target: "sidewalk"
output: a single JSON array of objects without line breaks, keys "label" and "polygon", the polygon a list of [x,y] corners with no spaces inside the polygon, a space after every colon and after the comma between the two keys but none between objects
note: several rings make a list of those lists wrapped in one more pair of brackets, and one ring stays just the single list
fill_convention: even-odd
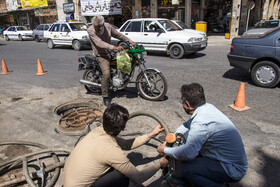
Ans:
[{"label": "sidewalk", "polygon": [[228,39],[226,39],[224,35],[211,35],[209,36],[208,37],[208,46],[212,46],[225,45],[230,45],[232,41],[232,38]]}]

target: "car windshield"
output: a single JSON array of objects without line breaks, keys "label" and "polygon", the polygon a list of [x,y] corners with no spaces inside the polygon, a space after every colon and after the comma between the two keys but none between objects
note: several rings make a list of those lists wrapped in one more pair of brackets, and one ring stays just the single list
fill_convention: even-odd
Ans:
[{"label": "car windshield", "polygon": [[182,22],[180,21],[174,21],[183,29],[190,29],[190,27],[189,27]]},{"label": "car windshield", "polygon": [[87,25],[83,23],[69,23],[70,27],[71,27],[72,31],[78,31],[87,30]]},{"label": "car windshield", "polygon": [[20,26],[22,27],[17,27],[17,30],[20,31],[24,30],[28,30],[27,27],[26,27]]},{"label": "car windshield", "polygon": [[169,20],[158,20],[159,23],[168,31],[174,31],[183,30],[181,28],[171,21]]},{"label": "car windshield", "polygon": [[261,21],[257,24],[256,24],[255,28],[274,28],[279,26],[279,20],[273,20],[269,21]]}]

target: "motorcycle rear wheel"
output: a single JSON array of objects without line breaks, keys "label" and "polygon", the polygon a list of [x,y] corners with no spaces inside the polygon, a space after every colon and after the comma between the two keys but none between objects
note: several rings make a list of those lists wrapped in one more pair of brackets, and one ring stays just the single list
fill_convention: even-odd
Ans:
[{"label": "motorcycle rear wheel", "polygon": [[[101,81],[101,77],[102,75],[100,73],[93,69],[88,69],[84,72],[83,76],[83,79],[88,81],[96,83],[101,84],[100,79]],[[85,85],[85,89],[90,93],[99,94],[101,94],[101,88],[96,87],[92,86]]]},{"label": "motorcycle rear wheel", "polygon": [[151,83],[151,87],[149,87],[148,83],[143,73],[142,73],[137,77],[136,86],[142,98],[143,97],[145,99],[154,101],[158,101],[163,99],[167,92],[167,81],[163,74],[155,70],[151,69],[147,70],[145,72],[150,83]]}]

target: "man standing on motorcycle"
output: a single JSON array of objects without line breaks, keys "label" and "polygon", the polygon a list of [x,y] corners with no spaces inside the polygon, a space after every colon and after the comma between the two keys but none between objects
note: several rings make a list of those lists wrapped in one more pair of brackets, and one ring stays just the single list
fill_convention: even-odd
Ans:
[{"label": "man standing on motorcycle", "polygon": [[89,27],[87,31],[89,35],[93,52],[93,55],[99,63],[102,70],[102,74],[103,74],[101,83],[101,87],[103,100],[105,106],[109,105],[111,101],[109,97],[109,90],[110,70],[111,50],[121,50],[124,48],[120,46],[114,46],[110,44],[111,42],[111,37],[117,38],[118,39],[122,41],[131,43],[132,45],[137,44],[124,35],[120,33],[113,27],[108,23],[104,22],[104,17],[99,15],[95,16],[92,20],[93,25]]},{"label": "man standing on motorcycle", "polygon": [[225,183],[236,182],[242,179],[246,173],[248,166],[246,155],[241,137],[232,121],[214,106],[206,102],[203,87],[197,83],[193,83],[189,85],[183,85],[181,88],[181,103],[185,112],[191,116],[189,120],[184,123],[177,129],[175,134],[179,133],[183,134],[186,141],[186,143],[176,147],[167,147],[166,143],[159,146],[158,151],[160,154],[172,157],[181,162],[181,168],[175,173],[179,172],[183,180],[193,183],[199,186],[213,186],[217,187],[221,186]]}]

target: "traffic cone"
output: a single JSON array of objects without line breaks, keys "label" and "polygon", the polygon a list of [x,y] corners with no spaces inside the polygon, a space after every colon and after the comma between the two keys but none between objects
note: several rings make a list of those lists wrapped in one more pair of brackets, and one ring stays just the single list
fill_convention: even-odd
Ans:
[{"label": "traffic cone", "polygon": [[38,70],[36,74],[37,75],[42,75],[47,74],[43,69],[40,59],[38,58],[37,62]]},{"label": "traffic cone", "polygon": [[2,61],[2,74],[1,72],[2,75],[9,74],[12,72],[9,72],[6,64],[3,58]]},{"label": "traffic cone", "polygon": [[234,104],[228,106],[235,110],[239,111],[243,111],[248,110],[251,108],[245,105],[245,86],[244,82],[241,82],[239,88],[236,99],[234,103]]}]

